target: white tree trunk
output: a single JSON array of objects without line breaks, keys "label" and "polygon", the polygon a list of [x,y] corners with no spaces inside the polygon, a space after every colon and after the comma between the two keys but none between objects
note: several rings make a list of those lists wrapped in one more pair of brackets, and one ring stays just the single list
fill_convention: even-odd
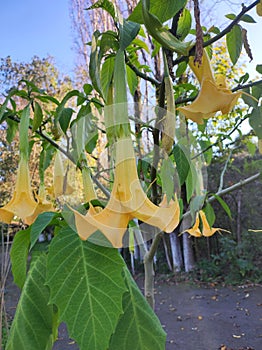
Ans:
[{"label": "white tree trunk", "polygon": [[176,232],[172,232],[169,237],[170,237],[170,244],[171,248],[172,258],[173,271],[176,272],[180,272],[182,268],[183,264],[182,253],[181,248],[180,241]]},{"label": "white tree trunk", "polygon": [[[183,252],[185,271],[188,272],[189,272],[193,270],[195,266],[195,261],[193,252],[191,236],[186,232],[184,233],[183,234]],[[191,227],[191,216],[189,215],[182,221],[181,228],[181,233],[190,227]]]}]

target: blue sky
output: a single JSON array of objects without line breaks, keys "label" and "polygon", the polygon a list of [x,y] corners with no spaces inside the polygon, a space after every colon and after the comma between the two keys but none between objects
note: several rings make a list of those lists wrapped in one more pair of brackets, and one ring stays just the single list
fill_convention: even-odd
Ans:
[{"label": "blue sky", "polygon": [[75,55],[72,49],[73,39],[69,14],[69,0],[44,0],[40,1],[34,0],[1,0],[0,23],[0,57],[5,57],[10,55],[14,61],[29,61],[35,55],[42,57],[49,55],[53,56],[57,64],[58,68],[65,72],[73,71]]},{"label": "blue sky", "polygon": [[[1,4],[0,19],[0,57],[11,56],[13,60],[22,61],[28,61],[35,55],[42,57],[49,55],[54,56],[57,67],[63,72],[68,73],[72,73],[75,59],[75,54],[72,49],[73,43],[73,35],[69,13],[69,0],[46,0],[42,1],[32,0],[0,0]],[[248,68],[254,73],[254,68],[256,64],[262,64],[262,51],[261,46],[262,24],[262,17],[258,17],[253,9],[251,14],[258,23],[256,24],[248,24],[241,22],[244,27],[248,29],[248,35],[254,58],[254,63],[248,64]],[[218,1],[216,5],[217,22],[226,24],[224,14],[232,12],[228,1]],[[210,6],[211,14],[214,7],[214,1],[208,0],[204,3]],[[233,12],[237,13],[240,9],[241,0]],[[253,2],[250,0],[246,4]]]}]

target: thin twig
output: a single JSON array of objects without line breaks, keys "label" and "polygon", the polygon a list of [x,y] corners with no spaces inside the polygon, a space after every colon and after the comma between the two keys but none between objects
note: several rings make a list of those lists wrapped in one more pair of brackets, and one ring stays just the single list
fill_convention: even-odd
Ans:
[{"label": "thin twig", "polygon": [[[249,6],[247,7],[243,6],[242,10],[230,24],[223,30],[218,34],[209,40],[208,40],[203,43],[203,47],[206,47],[216,42],[228,33],[229,33],[232,28],[241,20],[242,16],[256,6],[260,1],[261,0],[257,0]],[[184,61],[188,58],[188,56],[182,56],[173,61],[173,65],[176,65]],[[189,52],[189,56],[190,56],[194,55],[195,49],[195,44],[190,50]]]}]

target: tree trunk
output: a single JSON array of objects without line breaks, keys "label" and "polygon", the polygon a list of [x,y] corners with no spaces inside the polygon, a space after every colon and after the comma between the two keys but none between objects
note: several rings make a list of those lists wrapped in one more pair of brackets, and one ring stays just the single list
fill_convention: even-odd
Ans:
[{"label": "tree trunk", "polygon": [[[192,245],[192,239],[191,239],[189,234],[185,232],[184,234],[183,232],[183,252],[185,271],[188,272],[189,272],[193,270],[195,266],[195,262]],[[181,232],[185,231],[187,229],[191,226],[191,215],[189,215],[182,221],[181,228]]]},{"label": "tree trunk", "polygon": [[171,248],[172,258],[173,271],[176,272],[180,272],[182,268],[183,264],[182,253],[181,249],[180,240],[176,232],[175,231],[171,233],[169,237],[170,237],[170,244]]}]

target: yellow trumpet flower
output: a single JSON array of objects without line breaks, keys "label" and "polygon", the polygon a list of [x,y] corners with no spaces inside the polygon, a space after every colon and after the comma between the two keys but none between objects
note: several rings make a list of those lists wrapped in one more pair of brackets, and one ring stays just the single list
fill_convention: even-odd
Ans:
[{"label": "yellow trumpet flower", "polygon": [[33,213],[38,203],[34,199],[30,183],[30,178],[28,164],[27,160],[25,158],[21,157],[19,164],[17,175],[17,179],[13,196],[9,203],[4,206],[5,207],[0,208],[0,221],[9,224],[14,216],[20,217],[23,221],[24,220]]},{"label": "yellow trumpet flower", "polygon": [[58,151],[56,154],[54,164],[54,168],[53,187],[53,191],[56,198],[62,195],[67,195],[71,194],[74,190],[70,184],[68,183],[63,164],[60,152]]},{"label": "yellow trumpet flower", "polygon": [[202,234],[199,228],[200,221],[199,217],[199,213],[197,213],[195,223],[191,229],[188,229],[182,232],[183,233],[185,233],[186,232],[195,237],[201,237],[202,235]]},{"label": "yellow trumpet flower", "polygon": [[122,239],[126,231],[128,223],[131,219],[136,218],[146,223],[157,227],[161,230],[169,233],[173,231],[179,222],[180,216],[180,212],[178,200],[167,202],[165,195],[159,206],[152,203],[147,197],[141,186],[137,173],[136,162],[131,138],[121,138],[116,142],[115,171],[114,182],[112,192],[107,206],[99,213],[90,205],[90,209],[85,216],[74,210],[76,227],[80,238],[84,240],[88,239],[95,231],[100,230],[112,244],[116,248],[122,247]]},{"label": "yellow trumpet flower", "polygon": [[[191,235],[197,237],[206,236],[204,237],[209,237],[211,236],[218,231],[218,232],[221,231],[230,232],[226,230],[221,228],[216,228],[210,227],[205,214],[203,210],[200,210],[197,214],[195,223],[193,227],[182,232],[182,233],[187,232]],[[199,214],[202,222],[202,232],[200,231],[199,224],[200,226]]]},{"label": "yellow trumpet flower", "polygon": [[30,177],[28,165],[28,161],[23,157],[21,157],[18,169],[17,175],[17,179],[14,192],[11,200],[4,207],[0,208],[0,221],[5,223],[10,224],[14,216],[21,218],[25,224],[30,225],[32,224],[40,213],[47,211],[54,211],[52,204],[46,201],[44,192],[40,188],[39,195],[36,195],[36,201],[34,198],[30,182]]},{"label": "yellow trumpet flower", "polygon": [[45,189],[43,184],[39,186],[39,191],[38,195],[35,195],[37,201],[36,206],[32,215],[28,216],[24,219],[25,224],[30,225],[35,221],[39,214],[44,213],[42,212],[54,211],[53,204],[46,200],[46,198]]},{"label": "yellow trumpet flower", "polygon": [[200,91],[197,97],[190,105],[178,108],[186,117],[194,121],[199,124],[203,124],[203,119],[208,119],[214,116],[216,112],[220,111],[224,114],[228,114],[232,109],[237,102],[242,93],[241,91],[233,93],[226,87],[225,78],[219,77],[216,81],[213,75],[211,67],[209,58],[205,50],[203,52],[202,63],[201,65],[195,64],[193,57],[189,57],[189,64],[191,68],[196,76],[200,84]]}]

